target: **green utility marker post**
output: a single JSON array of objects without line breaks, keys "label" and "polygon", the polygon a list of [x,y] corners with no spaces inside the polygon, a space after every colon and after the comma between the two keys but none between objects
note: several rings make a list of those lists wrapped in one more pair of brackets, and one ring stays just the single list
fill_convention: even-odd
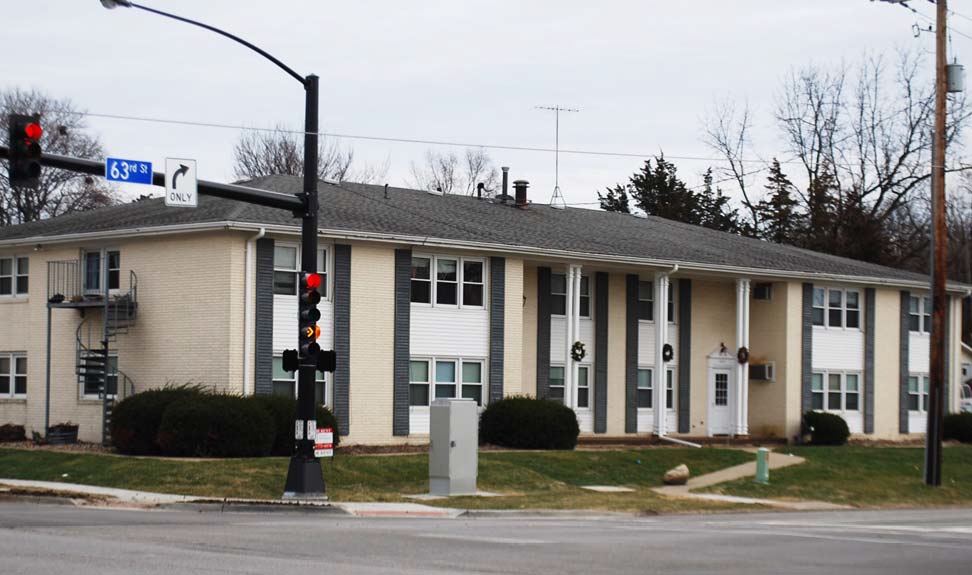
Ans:
[{"label": "green utility marker post", "polygon": [[768,461],[769,455],[769,449],[765,448],[759,448],[757,454],[757,465],[755,481],[761,484],[769,484],[769,465]]}]

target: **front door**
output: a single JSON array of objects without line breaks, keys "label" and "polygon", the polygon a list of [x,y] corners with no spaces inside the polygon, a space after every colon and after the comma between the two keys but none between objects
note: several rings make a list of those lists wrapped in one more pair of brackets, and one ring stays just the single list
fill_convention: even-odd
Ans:
[{"label": "front door", "polygon": [[709,397],[709,435],[716,435],[730,434],[732,431],[731,402],[732,385],[731,387],[732,370],[715,368],[710,370]]}]

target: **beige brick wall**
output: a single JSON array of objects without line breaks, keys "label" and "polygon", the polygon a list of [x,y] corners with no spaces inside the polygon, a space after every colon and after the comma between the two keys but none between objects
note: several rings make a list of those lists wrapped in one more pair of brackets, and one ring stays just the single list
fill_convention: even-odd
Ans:
[{"label": "beige brick wall", "polygon": [[778,370],[779,376],[784,378],[785,386],[785,431],[787,439],[791,439],[800,432],[802,417],[802,331],[803,287],[801,282],[787,282],[784,288],[777,291],[785,292],[786,304],[786,326],[785,330],[786,350],[786,361],[785,370]]},{"label": "beige brick wall", "polygon": [[736,307],[735,283],[731,281],[719,281],[700,279],[693,279],[691,345],[692,354],[691,367],[690,435],[705,436],[707,431],[706,427],[708,392],[708,357],[722,342],[731,350],[736,349],[735,337]]},{"label": "beige brick wall", "polygon": [[875,296],[874,405],[874,434],[865,436],[876,439],[893,439],[899,437],[899,391],[900,387],[899,358],[900,334],[900,294],[899,290],[876,289]]},{"label": "beige brick wall", "polygon": [[776,380],[772,382],[754,381],[749,382],[749,427],[750,435],[758,437],[786,437],[786,412],[785,407],[788,382],[787,375],[788,359],[787,348],[788,291],[786,282],[773,283],[771,300],[760,300],[752,299],[750,305],[750,364],[758,364],[773,360],[776,371]]},{"label": "beige brick wall", "polygon": [[608,380],[607,435],[623,435],[625,431],[625,362],[627,333],[626,328],[626,282],[624,273],[611,273],[609,277],[608,322]]},{"label": "beige brick wall", "polygon": [[535,396],[537,391],[536,380],[537,344],[537,265],[529,264],[524,267],[523,278],[523,303],[522,326],[522,353],[521,392],[526,395]]},{"label": "beige brick wall", "polygon": [[504,340],[504,395],[523,394],[523,357],[524,275],[524,263],[522,259],[506,258],[504,320],[505,329]]},{"label": "beige brick wall", "polygon": [[350,345],[350,433],[344,441],[348,444],[359,443],[387,443],[405,441],[392,436],[393,390],[394,284],[394,246],[354,243],[351,250]]}]

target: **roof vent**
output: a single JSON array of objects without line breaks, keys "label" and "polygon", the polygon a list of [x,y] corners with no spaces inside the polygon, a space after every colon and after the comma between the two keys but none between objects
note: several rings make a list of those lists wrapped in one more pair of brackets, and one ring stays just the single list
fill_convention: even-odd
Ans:
[{"label": "roof vent", "polygon": [[436,189],[430,189],[426,190],[429,194],[441,196],[444,195],[444,194],[441,187],[437,187]]},{"label": "roof vent", "polygon": [[643,219],[647,219],[647,214],[643,212],[639,212],[635,211],[637,212],[631,212],[631,215],[637,218]]},{"label": "roof vent", "polygon": [[527,190],[529,184],[527,180],[515,180],[513,184],[515,192],[515,204],[518,209],[527,209],[528,205]]}]

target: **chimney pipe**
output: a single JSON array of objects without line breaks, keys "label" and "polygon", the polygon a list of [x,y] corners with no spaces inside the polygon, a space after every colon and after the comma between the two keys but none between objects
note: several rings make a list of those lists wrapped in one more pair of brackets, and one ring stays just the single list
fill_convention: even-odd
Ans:
[{"label": "chimney pipe", "polygon": [[484,182],[479,182],[477,185],[477,195],[479,199],[482,199],[483,193],[485,186]]},{"label": "chimney pipe", "polygon": [[509,168],[510,167],[506,166],[501,167],[502,173],[502,201],[505,205],[508,194],[508,180]]},{"label": "chimney pipe", "polygon": [[528,207],[527,190],[529,183],[525,180],[515,180],[513,184],[515,192],[515,204],[518,209],[525,209]]}]

